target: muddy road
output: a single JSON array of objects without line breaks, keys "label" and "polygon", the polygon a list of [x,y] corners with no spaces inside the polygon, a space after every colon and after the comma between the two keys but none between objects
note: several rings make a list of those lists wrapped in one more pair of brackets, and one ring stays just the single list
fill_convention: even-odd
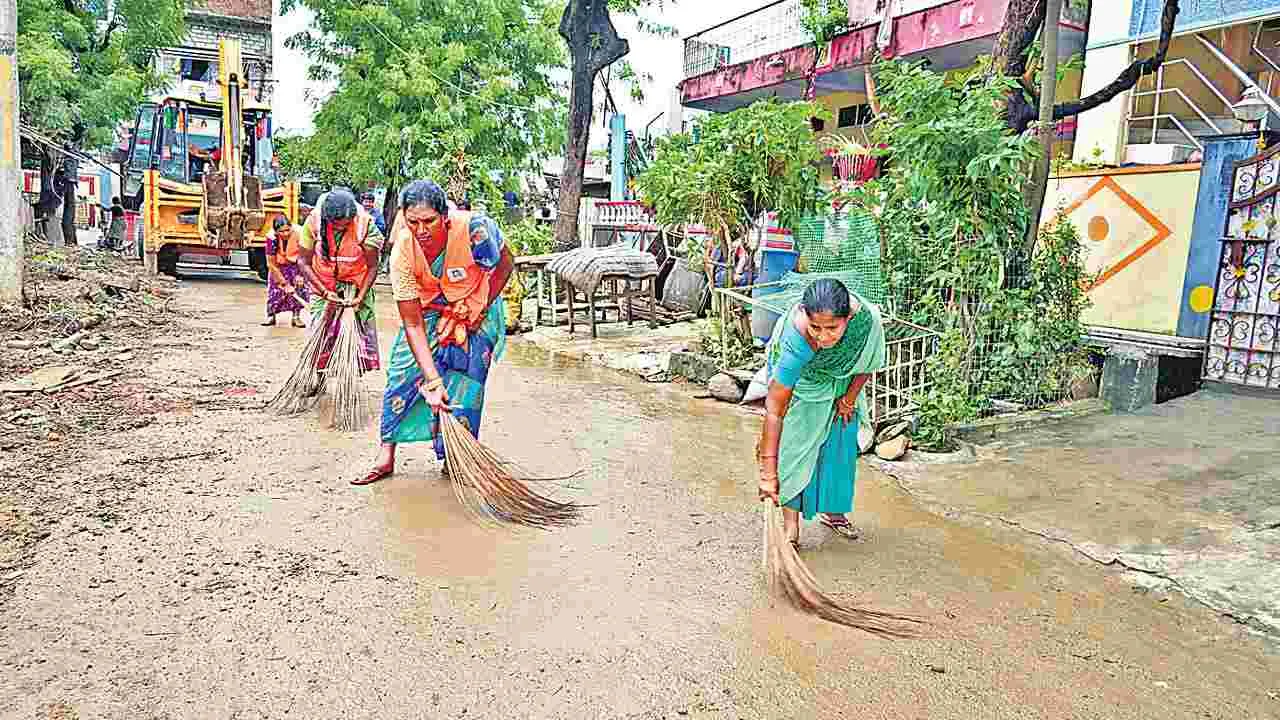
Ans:
[{"label": "muddy road", "polygon": [[[287,376],[305,336],[286,325],[261,329],[262,285],[238,278],[185,281],[177,304],[189,315],[182,330],[152,339],[156,360],[127,381],[152,421],[136,429],[82,434],[8,453],[0,463],[4,543],[24,560],[0,590],[0,716],[7,718],[1019,718],[1280,718],[1280,656],[1272,645],[1180,596],[1142,591],[1120,574],[1018,530],[927,512],[889,478],[862,468],[854,517],[867,537],[853,544],[806,527],[804,556],[828,588],[871,605],[923,614],[932,624],[921,640],[888,642],[768,607],[759,578],[760,526],[751,453],[759,422],[675,386],[658,386],[545,354],[515,340],[491,377],[483,437],[488,444],[539,473],[586,472],[548,491],[594,505],[581,526],[552,532],[493,532],[470,523],[425,447],[405,446],[396,477],[363,489],[346,484],[373,458],[375,430],[344,435],[326,429],[317,414],[281,420],[258,409]],[[385,353],[397,326],[382,287],[380,337]],[[382,376],[364,380],[370,395],[380,392]]]}]

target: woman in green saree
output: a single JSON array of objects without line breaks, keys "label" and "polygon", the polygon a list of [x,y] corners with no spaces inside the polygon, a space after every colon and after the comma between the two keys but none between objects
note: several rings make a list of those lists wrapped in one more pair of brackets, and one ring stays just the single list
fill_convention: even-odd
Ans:
[{"label": "woman in green saree", "polygon": [[885,365],[885,340],[879,310],[834,279],[819,279],[806,288],[802,301],[779,319],[767,350],[769,386],[766,401],[766,418],[758,451],[760,467],[759,496],[784,506],[784,529],[798,549],[801,514],[807,519],[822,512],[823,523],[842,536],[856,539],[857,533],[846,516],[852,509],[858,447],[858,424],[867,420],[867,403],[861,392],[870,375]]}]

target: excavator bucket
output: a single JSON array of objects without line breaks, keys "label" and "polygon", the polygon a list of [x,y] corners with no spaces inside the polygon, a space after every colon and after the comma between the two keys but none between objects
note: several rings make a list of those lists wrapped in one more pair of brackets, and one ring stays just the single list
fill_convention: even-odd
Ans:
[{"label": "excavator bucket", "polygon": [[233,202],[228,187],[228,178],[226,172],[210,172],[203,177],[203,186],[205,197],[205,226],[207,231],[216,238],[216,247],[239,249],[245,246],[246,236],[262,227],[266,219],[261,190],[261,179],[251,175],[242,176],[244,203],[238,204]]}]

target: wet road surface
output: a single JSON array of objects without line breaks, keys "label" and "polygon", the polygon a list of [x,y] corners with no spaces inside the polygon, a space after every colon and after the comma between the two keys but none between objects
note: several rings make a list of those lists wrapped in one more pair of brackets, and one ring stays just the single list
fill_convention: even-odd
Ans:
[{"label": "wet road surface", "polygon": [[[1181,598],[1136,590],[1119,575],[1006,526],[974,525],[923,510],[890,479],[865,467],[859,473],[855,518],[867,538],[852,544],[807,526],[804,556],[827,589],[871,606],[923,614],[932,624],[922,640],[888,642],[770,607],[762,594],[752,452],[759,421],[673,385],[657,385],[545,354],[516,340],[491,376],[482,438],[499,452],[543,474],[585,473],[546,491],[594,505],[580,526],[551,532],[493,532],[470,523],[425,446],[404,446],[396,477],[363,489],[346,484],[373,459],[376,431],[344,434],[326,429],[318,413],[281,420],[256,408],[286,379],[305,337],[301,330],[259,327],[264,287],[241,278],[185,281],[191,333],[163,340],[164,355],[146,377],[150,392],[202,387],[210,399],[164,413],[149,427],[80,446],[49,474],[77,510],[62,519],[0,614],[0,712],[4,717],[611,718],[1263,718],[1280,716],[1280,656],[1261,640]],[[397,328],[387,287],[381,287],[379,330],[384,357]],[[371,397],[381,391],[382,375],[364,379]]]}]

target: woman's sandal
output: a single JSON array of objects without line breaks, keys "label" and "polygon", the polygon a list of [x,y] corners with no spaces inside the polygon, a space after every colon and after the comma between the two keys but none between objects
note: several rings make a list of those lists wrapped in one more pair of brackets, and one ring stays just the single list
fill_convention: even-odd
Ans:
[{"label": "woman's sandal", "polygon": [[351,479],[350,484],[358,486],[368,485],[391,476],[394,472],[394,463],[374,468],[361,478]]},{"label": "woman's sandal", "polygon": [[820,522],[841,537],[851,540],[856,540],[861,537],[861,533],[845,516],[840,516],[842,521],[833,521],[830,516],[824,514],[821,518]]},{"label": "woman's sandal", "polygon": [[274,326],[276,323],[276,319],[273,315],[259,325],[266,327]]},{"label": "woman's sandal", "polygon": [[302,329],[306,329],[306,324],[302,321],[295,317],[291,322],[292,327]]}]

